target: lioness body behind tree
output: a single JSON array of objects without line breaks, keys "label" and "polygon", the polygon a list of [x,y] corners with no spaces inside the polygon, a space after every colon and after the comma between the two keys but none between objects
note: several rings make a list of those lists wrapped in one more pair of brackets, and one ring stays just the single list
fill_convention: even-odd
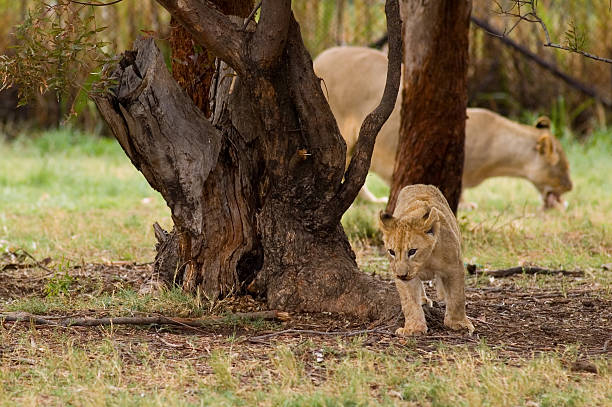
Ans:
[{"label": "lioness body behind tree", "polygon": [[438,296],[445,301],[446,307],[444,324],[452,329],[466,329],[471,333],[475,329],[465,314],[464,273],[461,246],[461,236],[455,217],[442,193],[435,186],[418,184],[405,187],[400,192],[393,215],[384,212],[380,213],[380,224],[383,234],[383,240],[391,258],[390,268],[394,275],[405,319],[405,325],[395,332],[400,335],[409,335],[427,332],[427,327],[422,305],[428,301],[423,288],[422,281],[435,279]]},{"label": "lioness body behind tree", "polygon": [[[464,169],[462,182],[463,188],[475,187],[488,178],[498,176],[509,176],[525,178],[532,182],[540,193],[546,208],[562,204],[561,195],[572,188],[568,161],[559,141],[551,133],[548,118],[539,119],[535,127],[514,122],[486,109],[468,108],[467,113]],[[359,125],[375,101],[379,99],[385,82],[387,58],[384,53],[370,48],[349,46],[332,48],[321,53],[314,61],[315,73],[323,79],[322,86],[339,126],[341,132],[347,143],[349,154],[354,144]],[[401,92],[394,110],[378,136],[371,161],[371,170],[390,185],[393,172],[399,136]],[[380,201],[364,187],[361,195],[372,201]]]}]

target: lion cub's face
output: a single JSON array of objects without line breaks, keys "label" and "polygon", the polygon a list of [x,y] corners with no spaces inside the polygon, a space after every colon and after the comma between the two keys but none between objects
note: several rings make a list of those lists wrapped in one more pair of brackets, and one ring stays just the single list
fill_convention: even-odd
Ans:
[{"label": "lion cub's face", "polygon": [[379,217],[384,241],[390,260],[391,270],[398,279],[405,280],[410,280],[416,277],[421,270],[428,262],[438,239],[439,227],[439,211],[435,208],[430,208],[426,206],[421,206],[397,218],[388,213],[381,212]]}]

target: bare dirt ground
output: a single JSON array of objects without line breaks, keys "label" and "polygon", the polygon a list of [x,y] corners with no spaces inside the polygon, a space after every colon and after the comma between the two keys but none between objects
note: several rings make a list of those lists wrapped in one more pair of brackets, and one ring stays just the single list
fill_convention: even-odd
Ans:
[{"label": "bare dirt ground", "polygon": [[[411,338],[398,338],[393,333],[399,322],[382,326],[366,325],[339,316],[320,314],[314,315],[306,314],[292,315],[291,320],[260,326],[252,324],[219,324],[208,327],[123,327],[114,332],[114,339],[125,352],[125,357],[130,358],[130,349],[134,343],[147,343],[152,351],[165,352],[166,356],[178,360],[198,358],[216,348],[228,345],[228,338],[249,346],[234,346],[233,350],[244,360],[257,358],[258,350],[265,351],[282,343],[296,345],[308,339],[316,344],[332,346],[340,341],[362,336],[364,347],[381,350],[395,346],[411,347],[418,356],[433,355],[440,345],[449,346],[466,345],[472,349],[483,343],[496,350],[499,357],[508,360],[532,356],[541,352],[575,349],[579,360],[599,356],[612,356],[612,300],[609,293],[584,283],[573,284],[565,290],[526,288],[516,283],[521,276],[496,280],[494,286],[471,287],[475,281],[468,281],[466,292],[468,303],[467,313],[473,320],[476,330],[472,336],[446,329],[443,325],[443,306],[436,303],[433,308],[426,308],[429,331],[427,335]],[[151,275],[151,264],[113,263],[109,264],[84,264],[72,267],[66,271],[76,281],[70,295],[97,295],[131,287],[138,291]],[[44,288],[53,274],[47,270],[18,262],[9,262],[5,260],[0,265],[0,302],[4,309],[12,300],[25,297],[45,297]],[[247,296],[224,301],[222,312],[255,311],[265,309],[265,304]],[[64,327],[81,344],[99,340],[107,334],[100,328]],[[108,316],[108,311],[93,309],[71,312],[70,316],[91,317]],[[51,341],[57,341],[57,335],[50,335],[58,327],[40,326],[37,333]],[[15,333],[30,329],[28,323],[2,322]],[[10,344],[2,350],[10,352]]]}]

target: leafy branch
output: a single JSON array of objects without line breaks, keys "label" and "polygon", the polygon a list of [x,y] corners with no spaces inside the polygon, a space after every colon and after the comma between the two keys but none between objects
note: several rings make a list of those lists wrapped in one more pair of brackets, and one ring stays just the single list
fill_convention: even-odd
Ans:
[{"label": "leafy branch", "polygon": [[75,5],[69,0],[62,0],[51,4],[42,3],[33,10],[29,10],[23,22],[17,26],[14,33],[15,38],[14,45],[10,49],[10,54],[0,55],[0,90],[11,87],[17,87],[20,105],[30,102],[36,95],[52,91],[60,101],[75,101],[81,93],[92,89],[92,84],[100,77],[102,66],[113,59],[106,50],[109,44],[99,39],[98,34],[107,27],[98,27],[92,8],[88,6]]},{"label": "leafy branch", "polygon": [[586,44],[586,36],[583,31],[578,28],[573,20],[565,34],[565,45],[553,42],[548,28],[544,21],[538,14],[537,10],[538,0],[512,0],[510,6],[504,7],[499,1],[494,0],[498,9],[497,12],[502,15],[516,18],[516,20],[510,28],[504,30],[503,36],[507,36],[523,21],[538,24],[541,28],[545,36],[545,41],[544,46],[567,51],[579,54],[591,59],[612,64],[612,59],[599,56],[584,51]]}]

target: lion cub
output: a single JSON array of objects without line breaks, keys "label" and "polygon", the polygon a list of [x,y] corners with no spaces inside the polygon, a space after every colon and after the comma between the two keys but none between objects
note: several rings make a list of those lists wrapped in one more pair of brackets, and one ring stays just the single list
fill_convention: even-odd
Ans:
[{"label": "lion cub", "polygon": [[431,302],[426,296],[422,281],[435,279],[438,296],[446,302],[444,324],[454,330],[465,328],[472,334],[474,327],[465,314],[464,271],[462,260],[460,232],[455,217],[442,193],[433,185],[411,185],[401,189],[393,215],[380,211],[380,224],[385,245],[391,258],[390,265],[400,297],[405,323],[404,328],[397,328],[396,335],[410,335],[428,332],[422,305]]}]

